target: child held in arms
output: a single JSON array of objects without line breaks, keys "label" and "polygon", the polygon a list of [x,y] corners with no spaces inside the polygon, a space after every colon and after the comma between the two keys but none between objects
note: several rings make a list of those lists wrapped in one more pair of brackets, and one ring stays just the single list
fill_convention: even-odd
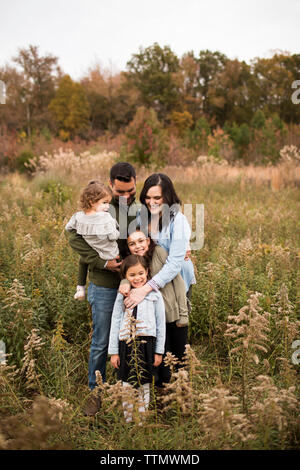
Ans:
[{"label": "child held in arms", "polygon": [[[80,200],[81,211],[75,213],[66,224],[65,229],[70,230],[75,229],[93,249],[97,251],[100,257],[105,260],[111,260],[119,257],[119,251],[117,241],[119,237],[119,233],[116,220],[111,215],[108,211],[110,202],[112,198],[112,193],[111,189],[98,181],[94,180],[88,183],[81,193]],[[78,284],[74,298],[82,301],[85,297],[85,289],[87,274],[87,264],[79,262]]]}]

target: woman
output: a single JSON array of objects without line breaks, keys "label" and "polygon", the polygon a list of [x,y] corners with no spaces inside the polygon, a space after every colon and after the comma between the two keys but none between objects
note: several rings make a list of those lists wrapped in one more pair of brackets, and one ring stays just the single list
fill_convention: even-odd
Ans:
[{"label": "woman", "polygon": [[[191,285],[195,283],[195,279],[193,265],[190,259],[185,260],[186,253],[189,247],[189,242],[191,234],[191,230],[187,220],[180,210],[180,200],[176,193],[172,182],[167,175],[160,173],[156,173],[151,175],[147,178],[141,191],[140,200],[143,206],[140,213],[137,217],[138,222],[142,228],[155,242],[166,250],[168,254],[166,261],[162,268],[142,287],[131,290],[124,302],[127,308],[133,308],[144,299],[147,294],[152,290],[158,290],[163,288],[170,282],[180,273],[185,283],[186,292],[190,292]],[[176,345],[171,348],[173,348],[185,341],[179,327],[175,321],[167,324],[166,335],[166,346],[169,344]]]},{"label": "woman", "polygon": [[126,307],[132,308],[138,304],[151,290],[156,290],[165,286],[169,282],[179,273],[184,279],[186,287],[186,292],[188,292],[192,284],[196,284],[193,265],[190,259],[184,260],[189,247],[189,242],[191,231],[189,224],[186,218],[180,210],[180,200],[176,193],[172,182],[166,174],[156,173],[148,177],[145,182],[140,196],[140,200],[143,206],[140,212],[137,216],[137,222],[141,227],[156,243],[164,248],[169,253],[165,265],[143,288],[132,290],[125,302]]}]

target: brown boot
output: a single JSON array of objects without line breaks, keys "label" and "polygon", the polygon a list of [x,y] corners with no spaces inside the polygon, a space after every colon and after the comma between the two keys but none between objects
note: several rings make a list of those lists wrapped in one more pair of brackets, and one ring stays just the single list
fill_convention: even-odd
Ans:
[{"label": "brown boot", "polygon": [[101,406],[101,399],[100,395],[95,395],[95,393],[91,393],[85,404],[83,411],[83,414],[86,416],[95,416],[96,413],[100,410]]}]

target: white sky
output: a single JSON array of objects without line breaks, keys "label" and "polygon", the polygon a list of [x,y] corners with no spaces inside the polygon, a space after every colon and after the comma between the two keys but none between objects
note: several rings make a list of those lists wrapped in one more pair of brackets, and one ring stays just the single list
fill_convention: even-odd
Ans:
[{"label": "white sky", "polygon": [[19,48],[27,47],[31,44],[39,46],[40,54],[50,53],[58,58],[60,67],[74,79],[82,77],[90,67],[99,62],[104,68],[112,68],[113,72],[126,69],[126,63],[141,47],[145,48],[156,42],[162,47],[168,45],[179,58],[186,52],[193,50],[197,56],[201,49],[218,50],[233,59],[245,60],[248,64],[255,57],[270,57],[276,49],[300,54],[300,0],[111,0],[0,0],[0,66],[11,62],[11,58],[17,54]]}]

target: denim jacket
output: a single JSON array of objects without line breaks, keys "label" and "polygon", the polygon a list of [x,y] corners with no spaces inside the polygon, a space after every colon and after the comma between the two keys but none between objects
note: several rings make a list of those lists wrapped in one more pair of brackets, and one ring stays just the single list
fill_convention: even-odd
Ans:
[{"label": "denim jacket", "polygon": [[[158,354],[164,354],[165,336],[165,332],[166,326],[164,301],[160,292],[150,292],[137,307],[137,322],[138,331],[137,335],[156,336],[156,341],[155,352]],[[127,322],[128,314],[123,304],[124,298],[122,294],[118,293],[116,299],[113,310],[111,324],[108,350],[108,354],[119,354],[119,349],[118,344],[120,340],[125,340],[129,338]]]},{"label": "denim jacket", "polygon": [[[191,235],[191,229],[188,221],[185,215],[179,210],[167,226],[163,227],[161,231],[158,232],[156,237],[152,235],[153,240],[159,245],[163,247],[168,253],[168,257],[164,266],[153,278],[153,279],[159,288],[163,288],[166,284],[170,282],[180,273],[185,282],[187,292],[191,284],[196,284],[193,262],[190,259],[186,261],[184,259],[189,243]],[[137,215],[137,222],[141,225],[141,217],[139,212]]]}]

